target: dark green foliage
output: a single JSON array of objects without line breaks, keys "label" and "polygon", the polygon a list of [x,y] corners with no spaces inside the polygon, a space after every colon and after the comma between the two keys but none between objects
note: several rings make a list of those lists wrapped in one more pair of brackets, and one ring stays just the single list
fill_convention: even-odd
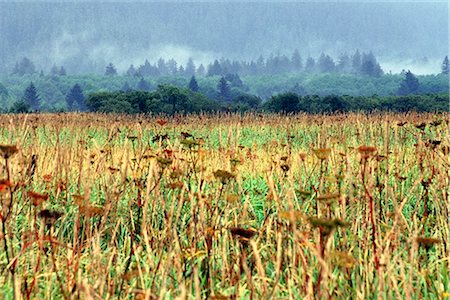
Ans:
[{"label": "dark green foliage", "polygon": [[80,85],[79,84],[75,84],[71,89],[66,96],[67,109],[70,111],[75,110],[84,111],[85,109],[85,98],[83,94],[83,92]]},{"label": "dark green foliage", "polygon": [[166,85],[159,85],[157,91],[156,91],[159,95],[162,102],[165,103],[170,104],[172,107],[172,114],[176,114],[178,107],[182,107],[187,103],[188,99],[188,97],[185,91],[181,90],[178,88],[174,86]]},{"label": "dark green foliage", "polygon": [[253,110],[258,108],[262,102],[262,99],[256,96],[248,94],[242,94],[244,95],[240,95],[233,99],[233,102],[246,106],[249,109],[253,109]]},{"label": "dark green foliage", "polygon": [[153,106],[153,100],[155,97],[154,93],[142,91],[132,91],[130,92],[104,92],[92,94],[87,98],[86,103],[88,110],[95,112],[106,112],[129,113],[145,113],[149,112],[149,105],[153,108],[154,112],[159,112],[158,106]]},{"label": "dark green foliage", "polygon": [[88,96],[86,100],[86,105],[89,111],[93,112],[97,112],[101,110],[102,108],[103,107],[108,105],[108,99],[112,98],[113,93],[105,92],[101,92],[97,93],[94,93]]},{"label": "dark green foliage", "polygon": [[271,97],[264,105],[264,107],[268,110],[272,112],[294,113],[299,111],[299,97],[297,94],[293,93],[284,93]]},{"label": "dark green foliage", "polygon": [[99,112],[108,113],[122,113],[129,114],[136,113],[139,111],[134,110],[132,106],[129,102],[125,101],[122,101],[116,98],[111,98],[106,105],[100,107]]},{"label": "dark green foliage", "polygon": [[31,109],[29,104],[27,103],[23,100],[19,100],[15,102],[14,102],[10,110],[11,113],[29,113]]},{"label": "dark green foliage", "polygon": [[379,104],[381,110],[388,110],[398,112],[406,112],[410,111],[425,112],[448,111],[449,97],[448,95],[441,94],[439,95],[428,95],[426,96],[412,95],[396,97],[389,97],[382,99]]},{"label": "dark green foliage", "polygon": [[217,85],[218,94],[219,98],[221,98],[228,101],[231,99],[231,94],[230,87],[225,77],[221,77]]},{"label": "dark green foliage", "polygon": [[37,92],[36,88],[32,82],[31,82],[29,86],[25,89],[24,94],[22,100],[34,111],[38,111],[40,108],[40,98]]},{"label": "dark green foliage", "polygon": [[[117,91],[130,92],[130,87],[134,90],[138,88],[147,91],[156,90],[158,85],[172,85],[185,92],[190,100],[183,106],[177,106],[175,110],[188,112],[202,110],[202,105],[198,105],[197,100],[207,103],[208,110],[219,110],[221,105],[225,110],[236,111],[243,111],[256,108],[238,99],[241,95],[253,95],[265,101],[275,95],[291,92],[301,96],[299,111],[322,112],[323,106],[320,102],[305,103],[304,98],[308,95],[317,95],[321,98],[330,95],[340,95],[345,101],[345,110],[361,110],[386,109],[374,104],[389,96],[397,94],[400,85],[406,74],[387,74],[379,77],[332,73],[324,74],[318,73],[310,74],[301,72],[295,73],[274,75],[242,76],[234,74],[226,74],[224,78],[229,88],[229,98],[219,97],[218,84],[220,77],[195,77],[201,94],[201,98],[192,95],[196,94],[188,89],[190,80],[184,76],[150,77],[120,76],[71,75],[63,76],[47,76],[39,77],[37,73],[25,79],[19,76],[9,76],[0,80],[4,87],[0,93],[0,100],[7,110],[16,100],[22,99],[24,91],[31,80],[39,92],[40,103],[39,110],[44,111],[59,111],[67,107],[65,99],[67,94],[75,84],[79,84],[83,89],[84,96],[100,92],[112,92]],[[423,75],[417,76],[420,84],[415,94],[422,95],[447,93],[449,86],[448,75],[438,74],[436,75]],[[164,104],[158,103],[163,106],[156,110],[172,113],[173,107],[170,103]],[[195,97],[194,104],[189,101]],[[375,93],[380,97],[372,97]],[[432,108],[434,100],[430,100]]]},{"label": "dark green foliage", "polygon": [[300,111],[310,113],[331,113],[351,111],[364,111],[368,112],[379,111],[408,112],[406,111],[429,112],[437,112],[448,111],[449,94],[417,95],[380,97],[375,95],[370,97],[359,97],[330,95],[321,97],[317,95],[309,95],[301,97],[293,93],[285,93],[273,97],[263,104],[263,108],[268,111],[275,112],[291,113]]},{"label": "dark green foliage", "polygon": [[224,111],[231,112],[244,112],[252,110],[253,111],[257,110],[260,106],[262,102],[262,99],[253,95],[249,94],[243,94],[241,93],[240,95],[234,96],[231,102],[222,103],[222,107]]},{"label": "dark green foliage", "polygon": [[383,71],[380,66],[372,52],[368,53],[369,54],[363,53],[363,55],[361,61],[360,72],[362,75],[366,75],[375,77],[379,77],[383,75]]},{"label": "dark green foliage", "polygon": [[321,107],[321,111],[324,112],[341,112],[346,110],[346,106],[344,102],[342,97],[334,95],[330,95],[322,98]]},{"label": "dark green foliage", "polygon": [[406,95],[413,94],[417,92],[419,88],[419,82],[417,78],[412,72],[408,70],[404,75],[404,78],[400,85],[400,86],[397,92],[398,95]]},{"label": "dark green foliage", "polygon": [[86,101],[89,110],[95,112],[112,112],[135,113],[161,113],[172,114],[178,112],[192,113],[197,112],[219,110],[218,104],[201,94],[193,92],[187,89],[181,89],[171,85],[159,85],[157,89],[153,92],[143,91],[117,92],[104,92],[91,94]]},{"label": "dark green foliage", "polygon": [[[242,94],[229,101],[220,103],[209,99],[202,94],[193,92],[188,89],[182,89],[169,85],[160,85],[154,92],[139,91],[123,92],[106,92],[91,94],[87,100],[87,105],[90,111],[107,112],[138,113],[159,113],[172,114],[176,112],[188,113],[209,112],[221,110],[236,112],[242,112],[260,108],[262,100],[254,95]],[[448,107],[448,94],[421,95],[379,97],[375,95],[370,97],[329,95],[325,96],[312,95],[302,96],[290,92],[273,96],[262,105],[263,109],[270,112],[283,113],[295,113],[299,112],[316,113],[331,113],[351,111],[390,111],[399,112],[414,111],[431,112],[446,111]]]}]

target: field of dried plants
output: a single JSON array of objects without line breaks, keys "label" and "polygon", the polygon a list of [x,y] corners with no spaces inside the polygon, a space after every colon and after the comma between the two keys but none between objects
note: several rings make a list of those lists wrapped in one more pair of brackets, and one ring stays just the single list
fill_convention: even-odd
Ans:
[{"label": "field of dried plants", "polygon": [[83,114],[41,115],[4,115],[0,117],[0,222],[0,294],[2,299],[406,299],[450,299],[450,146],[448,114],[404,114],[310,116],[242,115],[156,117]]}]

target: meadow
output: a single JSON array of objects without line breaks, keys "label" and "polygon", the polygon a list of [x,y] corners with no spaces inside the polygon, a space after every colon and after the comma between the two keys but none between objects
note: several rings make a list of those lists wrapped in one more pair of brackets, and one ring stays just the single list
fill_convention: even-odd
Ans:
[{"label": "meadow", "polygon": [[292,115],[232,114],[160,117],[93,114],[0,115],[0,229],[0,297],[4,299],[450,299],[450,147],[448,114],[367,114],[348,113],[333,115]]}]

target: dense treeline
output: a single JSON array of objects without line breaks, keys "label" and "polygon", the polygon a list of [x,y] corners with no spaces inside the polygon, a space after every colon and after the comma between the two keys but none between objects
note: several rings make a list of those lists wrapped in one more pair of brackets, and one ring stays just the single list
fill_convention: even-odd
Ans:
[{"label": "dense treeline", "polygon": [[[192,58],[189,58],[186,64],[182,65],[174,59],[166,60],[160,57],[153,65],[147,60],[142,64],[136,67],[132,63],[123,75],[142,78],[147,77],[155,78],[163,76],[176,76],[185,77],[196,76],[200,77],[207,76],[225,76],[228,74],[235,74],[240,76],[273,75],[292,73],[306,73],[310,74],[319,73],[331,73],[350,74],[377,77],[381,77],[384,73],[373,52],[361,53],[357,50],[351,55],[343,53],[336,59],[322,52],[316,59],[310,56],[304,61],[298,50],[294,50],[291,57],[284,55],[271,55],[265,59],[261,54],[257,60],[243,61],[221,58],[220,60],[216,59],[205,67],[203,64],[197,66]],[[44,76],[44,71],[38,72],[34,63],[28,57],[24,57],[16,63],[10,74],[14,76],[21,76],[37,74]],[[64,66],[53,65],[47,75],[53,77],[68,75]],[[113,63],[109,63],[105,68],[103,75],[108,76],[116,76],[119,74]],[[449,67],[448,56],[445,56],[441,65],[441,74],[449,74]]]},{"label": "dense treeline", "polygon": [[[174,76],[224,76],[228,74],[251,75],[271,75],[295,72],[318,73],[347,73],[379,77],[384,74],[376,58],[372,52],[362,53],[358,50],[350,55],[346,53],[341,54],[336,60],[329,55],[322,53],[315,58],[310,56],[305,59],[301,56],[298,50],[295,50],[291,56],[278,54],[276,55],[272,54],[267,58],[260,55],[258,59],[249,61],[241,60],[232,60],[225,58],[217,59],[205,66],[202,64],[197,65],[191,57],[184,65],[172,58],[167,60],[160,58],[153,64],[147,60],[137,67],[131,64],[124,74],[128,76],[145,77]],[[38,74],[38,69],[33,62],[28,57],[24,57],[16,63],[10,74],[20,76]],[[52,76],[66,76],[67,72],[64,66],[53,65],[48,74]],[[118,72],[114,64],[111,62],[107,64],[103,73],[106,76],[117,76]],[[39,74],[44,75],[44,71],[40,70]]]},{"label": "dense treeline", "polygon": [[229,101],[210,100],[202,94],[168,85],[160,85],[156,91],[150,92],[139,91],[119,92],[107,92],[95,93],[89,96],[86,104],[88,109],[93,112],[140,113],[164,114],[210,112],[218,111],[235,112],[243,112],[251,110],[264,112],[289,113],[305,112],[310,113],[325,113],[355,111],[387,111],[404,112],[411,111],[432,112],[449,110],[449,94],[415,95],[382,97],[376,96],[369,97],[357,96],[343,96],[331,95],[327,96],[311,95],[303,96],[290,92],[275,95],[262,104],[260,98],[250,95],[241,95]]},{"label": "dense treeline", "polygon": [[294,113],[298,112],[319,113],[362,111],[368,112],[381,111],[406,112],[410,111],[427,112],[439,112],[448,111],[449,107],[449,94],[443,94],[417,95],[395,96],[381,97],[375,95],[370,97],[358,96],[340,96],[334,95],[322,96],[314,95],[300,96],[294,93],[285,93],[271,97],[263,106],[265,111],[275,112]]},{"label": "dense treeline", "polygon": [[[274,75],[254,76],[240,76],[236,74],[227,74],[223,76],[197,77],[174,76],[148,77],[122,76],[97,76],[93,75],[73,76],[40,75],[10,76],[0,79],[0,104],[4,111],[14,108],[14,112],[27,110],[26,103],[41,111],[60,111],[83,110],[83,99],[77,99],[97,92],[140,91],[151,92],[157,90],[158,86],[168,84],[202,94],[209,99],[227,103],[241,96],[252,95],[260,98],[264,101],[277,94],[291,92],[304,96],[309,95],[325,96],[330,95],[371,96],[375,94],[381,96],[388,96],[414,94],[422,95],[431,94],[447,93],[449,88],[448,74],[416,76],[410,72],[405,72],[401,74],[388,74],[378,77],[332,73],[320,74],[290,73]],[[38,100],[28,101],[21,101],[27,97],[26,91],[32,83]],[[38,101],[38,105],[32,104]]]},{"label": "dense treeline", "polygon": [[[340,55],[337,60],[322,52],[318,58],[308,57],[305,61],[297,49],[290,56],[284,55],[276,55],[272,54],[266,59],[261,54],[257,60],[244,61],[225,59],[227,58],[216,59],[205,67],[203,64],[197,66],[191,57],[185,65],[183,65],[173,59],[166,60],[159,58],[157,62],[152,64],[147,60],[141,65],[137,67],[131,64],[126,73],[126,75],[139,77],[144,76],[148,77],[169,76],[224,76],[227,74],[250,75],[273,75],[293,72],[322,73],[347,73],[365,75],[379,77],[384,73],[372,52],[366,53],[361,53],[358,51],[351,55],[345,53]],[[109,64],[104,75],[118,75],[113,64]]]},{"label": "dense treeline", "polygon": [[89,110],[95,112],[133,113],[173,113],[178,112],[195,113],[203,111],[216,111],[220,109],[220,105],[217,101],[211,100],[202,94],[193,92],[188,89],[181,89],[171,85],[159,85],[156,91],[150,92],[146,91],[110,92],[103,92],[91,94],[86,101],[86,105]]}]

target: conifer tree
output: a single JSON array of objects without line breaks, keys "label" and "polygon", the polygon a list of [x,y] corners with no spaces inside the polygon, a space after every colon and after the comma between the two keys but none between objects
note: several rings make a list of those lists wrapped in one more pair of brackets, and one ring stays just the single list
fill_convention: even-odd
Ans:
[{"label": "conifer tree", "polygon": [[198,92],[199,91],[199,87],[196,79],[194,75],[192,75],[192,76],[189,83],[189,89],[194,92]]},{"label": "conifer tree", "polygon": [[71,111],[75,109],[74,104],[76,104],[79,110],[82,111],[85,109],[85,98],[83,94],[83,92],[80,85],[79,84],[75,84],[71,89],[66,96],[66,101],[68,110]]},{"label": "conifer tree", "polygon": [[29,86],[25,89],[24,94],[22,99],[25,103],[29,105],[30,108],[34,111],[38,111],[40,107],[40,98],[37,92],[37,90],[34,84],[31,82]]}]

